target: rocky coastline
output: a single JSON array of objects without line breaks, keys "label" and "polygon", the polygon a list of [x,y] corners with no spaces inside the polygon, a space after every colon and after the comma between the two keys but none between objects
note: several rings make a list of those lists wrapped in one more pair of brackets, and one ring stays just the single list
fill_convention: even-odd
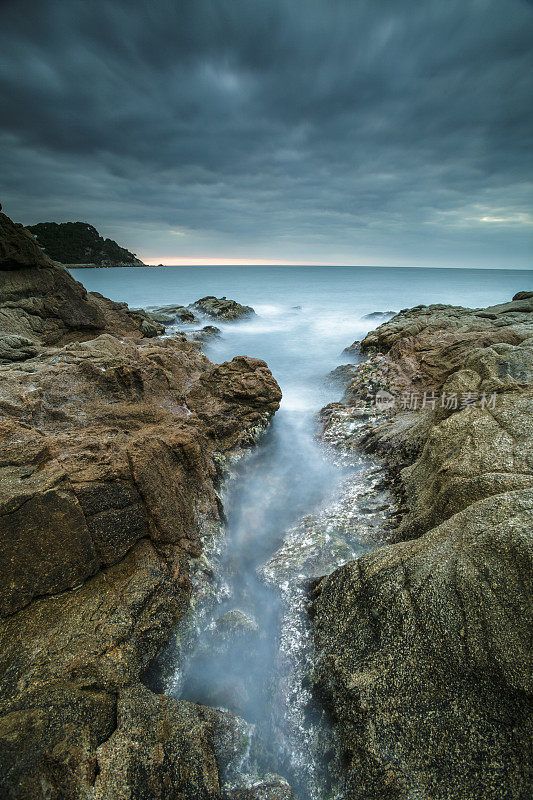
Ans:
[{"label": "rocky coastline", "polygon": [[[215,365],[201,352],[201,341],[219,333],[213,324],[161,337],[167,327],[246,319],[255,311],[225,298],[205,297],[191,305],[133,309],[86,290],[60,265],[46,257],[31,235],[0,212],[0,752],[0,796],[9,800],[197,800],[291,800],[293,791],[279,775],[225,789],[220,780],[229,763],[249,746],[238,719],[229,712],[151,692],[142,679],[191,605],[194,573],[202,569],[204,543],[219,535],[225,526],[221,487],[233,460],[258,441],[281,402],[281,391],[265,362],[242,355]],[[296,747],[316,749],[329,773],[326,796],[346,800],[525,800],[529,796],[527,743],[531,736],[530,628],[533,507],[533,293],[520,292],[511,302],[481,310],[438,305],[379,314],[388,320],[346,351],[356,363],[336,369],[330,380],[344,384],[344,398],[320,412],[321,441],[332,459],[361,465],[326,509],[302,518],[262,569],[265,583],[283,585],[284,625],[279,659],[295,662],[288,689],[296,700],[288,711],[279,692],[279,715],[292,715]],[[331,736],[321,724],[326,715],[332,722]],[[293,644],[306,642],[305,658]]]},{"label": "rocky coastline", "polygon": [[234,733],[227,714],[151,694],[141,683],[141,676],[187,607],[190,595],[189,566],[201,553],[201,538],[219,531],[223,514],[218,490],[227,456],[254,443],[279,405],[281,393],[265,363],[245,356],[215,366],[185,337],[152,338],[163,330],[146,315],[85,291],[63,267],[47,259],[30,235],[0,214],[0,321],[3,362],[0,366],[1,504],[2,617],[0,625],[0,781],[2,798],[22,799],[160,797],[219,797],[218,765],[223,761],[224,741]]},{"label": "rocky coastline", "polygon": [[[357,348],[363,360],[348,380],[344,401],[322,410],[323,435],[341,449],[364,449],[384,461],[399,510],[387,544],[345,565],[313,585],[313,619],[317,657],[313,679],[315,690],[329,708],[341,742],[331,767],[342,797],[352,800],[375,798],[488,798],[495,800],[527,798],[531,791],[527,742],[531,740],[531,654],[529,638],[532,620],[531,578],[533,514],[533,293],[521,292],[509,303],[478,310],[438,305],[405,310],[367,335]],[[385,393],[389,406],[353,435],[354,421],[360,420],[379,392]]]}]

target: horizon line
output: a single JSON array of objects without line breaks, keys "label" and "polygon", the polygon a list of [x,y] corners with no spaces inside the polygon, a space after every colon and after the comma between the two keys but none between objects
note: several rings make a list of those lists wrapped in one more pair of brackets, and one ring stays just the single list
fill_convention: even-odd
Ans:
[{"label": "horizon line", "polygon": [[182,257],[175,260],[164,260],[150,259],[144,263],[147,266],[173,267],[206,266],[299,266],[306,267],[310,266],[325,267],[356,267],[398,269],[466,269],[512,271],[533,271],[533,266],[498,266],[476,265],[449,265],[405,264],[357,264],[350,262],[339,263],[335,262],[270,260],[215,258],[211,259],[199,258],[186,259]]}]

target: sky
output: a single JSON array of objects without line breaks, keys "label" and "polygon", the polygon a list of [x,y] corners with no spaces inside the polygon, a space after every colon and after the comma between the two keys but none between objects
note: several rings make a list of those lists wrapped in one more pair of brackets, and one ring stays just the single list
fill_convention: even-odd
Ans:
[{"label": "sky", "polygon": [[0,199],[8,216],[26,224],[83,220],[136,253],[147,263],[320,263],[372,265],[531,268],[533,257],[533,4],[524,0],[135,0],[0,0]]}]

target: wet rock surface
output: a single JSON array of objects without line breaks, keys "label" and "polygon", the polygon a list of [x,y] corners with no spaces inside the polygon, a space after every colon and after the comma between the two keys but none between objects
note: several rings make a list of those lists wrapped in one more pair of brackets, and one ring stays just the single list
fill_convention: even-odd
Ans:
[{"label": "wet rock surface", "polygon": [[240,788],[224,792],[222,796],[223,800],[294,800],[295,796],[287,783],[281,779],[273,779],[258,783],[250,787]]},{"label": "wet rock surface", "polygon": [[242,305],[233,300],[230,300],[225,297],[221,298],[217,298],[213,296],[208,296],[198,300],[189,307],[192,310],[214,319],[224,320],[228,321],[247,318],[254,315],[255,311],[252,307]]},{"label": "wet rock surface", "polygon": [[[363,447],[384,457],[401,510],[392,543],[352,561],[317,583],[314,592],[313,617],[317,657],[313,684],[330,709],[339,738],[333,768],[344,775],[344,798],[365,798],[525,798],[529,793],[527,742],[530,738],[531,688],[527,631],[531,629],[532,599],[526,576],[531,574],[533,514],[533,480],[530,454],[533,435],[532,342],[533,307],[531,293],[519,293],[513,302],[478,310],[441,306],[420,307],[403,312],[369,334],[360,345],[371,357],[362,364],[344,404],[329,405],[321,414],[326,438],[343,439],[347,448]],[[370,410],[371,395],[381,386],[396,398],[394,408],[370,421],[362,438],[356,422]],[[434,391],[440,399],[422,409],[402,408],[402,395]],[[457,408],[441,406],[441,393],[458,396]]]},{"label": "wet rock surface", "polygon": [[362,319],[373,320],[377,320],[381,319],[383,320],[388,319],[395,316],[396,312],[392,311],[376,311],[365,315]]},{"label": "wet rock surface", "polygon": [[234,720],[230,715],[203,706],[153,694],[145,687],[137,686],[120,692],[117,705],[117,723],[115,731],[97,750],[99,772],[94,784],[94,800],[121,800],[125,797],[145,798],[149,800],[155,797],[179,797],[188,800],[220,798],[219,769],[227,757],[225,750],[229,744],[231,751],[236,744]]},{"label": "wet rock surface", "polygon": [[222,512],[217,490],[225,460],[235,450],[253,444],[280,403],[281,393],[264,361],[243,357],[215,366],[183,337],[143,338],[143,323],[158,325],[142,314],[85,291],[65,270],[47,259],[25,231],[0,214],[1,241],[0,327],[2,338],[27,336],[33,346],[26,359],[0,364],[0,556],[2,580],[0,587],[0,795],[11,800],[146,797],[219,797],[219,757],[214,743],[221,729],[218,712],[151,696],[139,680],[185,611],[191,594],[189,574],[194,562],[201,558],[202,541],[220,527]]},{"label": "wet rock surface", "polygon": [[198,318],[186,307],[178,305],[167,305],[163,306],[150,306],[144,309],[155,321],[167,325],[171,325],[181,323],[193,323],[198,322]]}]

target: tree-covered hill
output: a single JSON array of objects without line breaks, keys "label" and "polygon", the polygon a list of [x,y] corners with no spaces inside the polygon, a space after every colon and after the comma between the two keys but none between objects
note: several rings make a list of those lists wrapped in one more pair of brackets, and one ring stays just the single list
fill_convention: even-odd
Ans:
[{"label": "tree-covered hill", "polygon": [[26,227],[36,237],[39,244],[47,255],[54,260],[64,264],[79,264],[101,266],[124,266],[128,265],[143,266],[143,262],[136,258],[135,254],[120,246],[114,241],[108,238],[104,239],[93,226],[83,222],[69,222],[63,223],[46,222]]}]

